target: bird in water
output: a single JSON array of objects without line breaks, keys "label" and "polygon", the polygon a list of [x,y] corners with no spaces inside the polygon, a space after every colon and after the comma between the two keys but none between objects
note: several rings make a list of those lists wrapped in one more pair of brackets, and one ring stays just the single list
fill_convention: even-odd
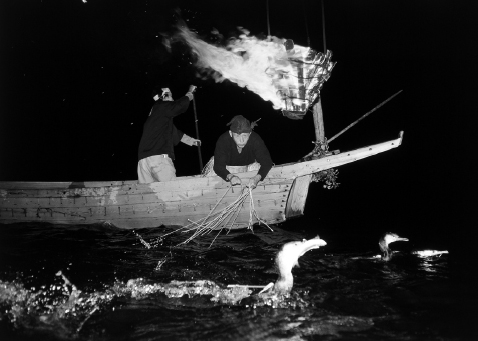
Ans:
[{"label": "bird in water", "polygon": [[318,236],[309,240],[304,239],[301,241],[297,241],[289,242],[283,245],[276,255],[275,260],[275,266],[279,272],[279,276],[275,283],[271,283],[265,287],[259,294],[270,290],[275,293],[286,294],[290,292],[293,286],[293,279],[292,270],[294,266],[299,266],[298,262],[298,258],[305,254],[308,251],[327,245],[327,243]]},{"label": "bird in water", "polygon": [[[409,241],[408,238],[404,238],[400,237],[395,233],[387,232],[379,240],[379,246],[383,254],[382,254],[381,258],[385,261],[389,261],[392,257],[393,251],[387,246],[391,243],[397,241]],[[436,250],[431,250],[428,249],[424,250],[416,250],[409,252],[409,254],[419,256],[417,257],[424,258],[436,256],[440,256],[443,254],[448,254],[447,250],[442,251]]]},{"label": "bird in water", "polygon": [[[279,273],[278,278],[275,283],[271,283],[265,287],[261,285],[251,285],[231,284],[225,289],[213,282],[208,280],[184,281],[173,281],[168,284],[162,284],[150,283],[142,278],[132,279],[128,280],[126,287],[133,298],[141,297],[154,291],[162,292],[169,297],[181,297],[185,295],[192,297],[199,295],[212,295],[211,301],[232,304],[236,304],[245,300],[249,300],[253,301],[259,298],[269,298],[287,294],[291,291],[293,284],[292,268],[298,265],[298,259],[308,251],[328,244],[318,236],[309,240],[295,241],[284,244],[277,253],[275,259],[275,265]],[[255,295],[251,296],[251,288],[262,288],[262,291]]]},{"label": "bird in water", "polygon": [[392,257],[393,252],[389,247],[388,245],[393,242],[400,241],[408,241],[408,238],[404,238],[400,237],[396,234],[391,232],[386,232],[379,240],[379,246],[383,254],[382,255],[382,260],[387,261],[389,261]]}]

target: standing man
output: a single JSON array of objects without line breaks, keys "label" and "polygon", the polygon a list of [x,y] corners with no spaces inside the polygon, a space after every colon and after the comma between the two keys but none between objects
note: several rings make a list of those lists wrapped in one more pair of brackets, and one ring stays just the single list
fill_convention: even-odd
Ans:
[{"label": "standing man", "polygon": [[163,181],[170,181],[176,178],[176,172],[173,161],[175,159],[174,148],[180,141],[191,146],[200,146],[200,141],[189,136],[177,129],[173,122],[174,118],[187,110],[189,106],[189,102],[193,99],[193,93],[196,87],[191,85],[187,94],[175,102],[169,88],[163,88],[153,91],[153,98],[156,102],[153,106],[147,119],[143,127],[143,132],[138,151],[138,164],[137,168],[139,183],[147,183]]},{"label": "standing man", "polygon": [[256,122],[250,123],[246,118],[241,115],[237,115],[226,125],[230,126],[230,130],[221,135],[217,141],[214,156],[214,172],[219,176],[233,185],[241,184],[241,179],[229,171],[235,166],[249,166],[255,163],[261,164],[257,174],[250,180],[249,184],[252,188],[256,187],[258,182],[266,177],[273,165],[268,149],[260,136],[251,130],[258,124]]}]

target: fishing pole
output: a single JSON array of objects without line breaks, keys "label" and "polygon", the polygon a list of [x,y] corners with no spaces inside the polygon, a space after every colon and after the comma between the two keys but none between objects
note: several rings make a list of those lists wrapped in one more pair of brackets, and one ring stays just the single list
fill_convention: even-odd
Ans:
[{"label": "fishing pole", "polygon": [[379,108],[396,96],[404,90],[401,90],[396,93],[381,103],[354,122],[341,131],[330,139],[327,140],[328,144],[329,143],[336,138],[356,124],[361,120]]}]

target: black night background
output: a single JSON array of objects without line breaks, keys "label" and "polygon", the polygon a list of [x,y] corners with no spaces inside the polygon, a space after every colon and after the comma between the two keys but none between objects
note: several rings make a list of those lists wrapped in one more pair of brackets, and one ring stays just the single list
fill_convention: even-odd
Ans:
[{"label": "black night background", "polygon": [[[255,94],[228,81],[220,83],[199,78],[187,46],[174,42],[171,53],[162,46],[162,34],[171,34],[179,16],[206,41],[219,44],[225,42],[211,41],[214,28],[226,38],[239,34],[237,27],[244,27],[254,36],[267,38],[266,0],[195,1],[143,0],[11,0],[1,2],[0,23],[0,181],[84,181],[136,179],[137,151],[143,124],[152,105],[151,91],[157,83],[168,81],[175,98],[182,97],[191,83],[197,85],[196,100],[203,163],[213,155],[216,140],[234,115],[241,114],[251,120],[261,119],[256,129],[268,146],[275,164],[294,162],[312,150],[315,137],[311,113],[302,120],[290,120]],[[329,1],[325,0],[325,44],[337,64],[321,93],[326,137],[331,137],[399,90],[403,92],[331,143],[330,149],[350,150],[396,138],[404,130],[403,144],[398,148],[339,168],[338,189],[328,191],[317,184],[311,184],[304,215],[293,223],[300,225],[301,220],[316,223],[318,234],[323,224],[374,234],[388,229],[403,235],[415,235],[422,241],[450,249],[454,275],[466,282],[477,278],[462,261],[473,262],[473,237],[476,224],[471,218],[477,197],[472,190],[477,181],[474,174],[478,79],[477,24],[478,4],[473,1]],[[270,35],[293,40],[297,44],[324,51],[321,1],[273,1],[269,2]],[[176,167],[178,176],[194,175],[200,172],[197,149],[181,144],[176,148]],[[176,126],[189,135],[195,136],[193,105],[175,120]]]}]

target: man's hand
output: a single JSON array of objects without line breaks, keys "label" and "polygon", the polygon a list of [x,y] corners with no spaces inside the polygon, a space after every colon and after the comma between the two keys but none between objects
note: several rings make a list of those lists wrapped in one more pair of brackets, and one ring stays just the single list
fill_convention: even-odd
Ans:
[{"label": "man's hand", "polygon": [[201,141],[197,139],[191,137],[185,134],[184,133],[181,139],[181,143],[182,142],[190,146],[201,146]]},{"label": "man's hand", "polygon": [[184,95],[188,97],[190,101],[193,100],[194,97],[193,92],[195,91],[196,87],[197,86],[192,85],[191,84],[187,93]]},{"label": "man's hand", "polygon": [[227,180],[231,183],[232,186],[239,185],[241,185],[242,184],[241,179],[237,176],[232,174],[228,174],[227,176]]},{"label": "man's hand", "polygon": [[262,176],[260,174],[256,174],[254,177],[249,180],[249,182],[248,186],[252,189],[256,188],[259,181],[261,180]]}]

